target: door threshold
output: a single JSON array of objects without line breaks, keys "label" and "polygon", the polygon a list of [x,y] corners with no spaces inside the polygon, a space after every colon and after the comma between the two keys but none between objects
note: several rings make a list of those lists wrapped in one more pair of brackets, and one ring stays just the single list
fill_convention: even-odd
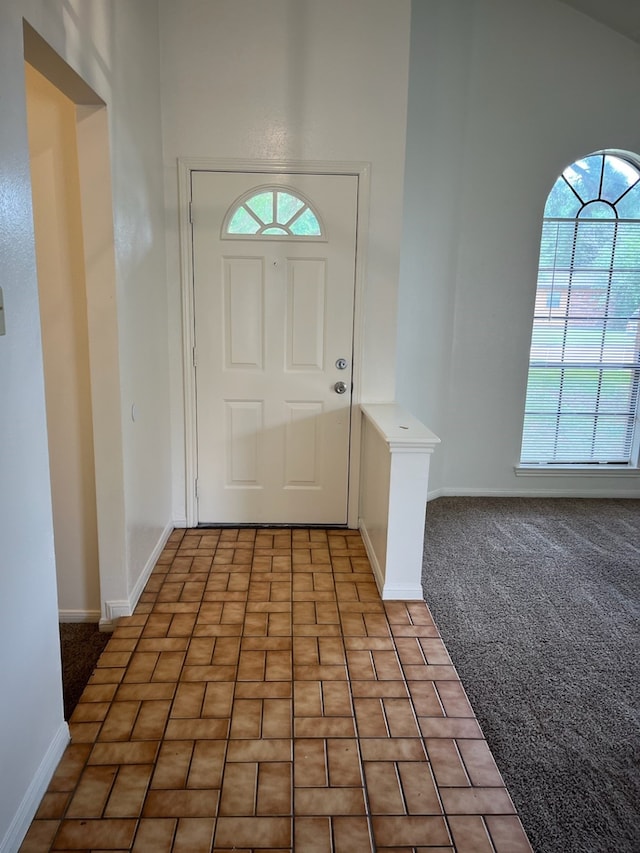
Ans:
[{"label": "door threshold", "polygon": [[347,523],[339,524],[293,523],[197,523],[196,529],[267,529],[271,528],[280,529],[348,529]]}]

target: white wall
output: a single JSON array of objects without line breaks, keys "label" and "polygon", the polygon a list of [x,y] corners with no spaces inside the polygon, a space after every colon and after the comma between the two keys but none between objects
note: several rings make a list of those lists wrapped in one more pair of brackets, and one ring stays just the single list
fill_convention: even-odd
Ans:
[{"label": "white wall", "polygon": [[[165,225],[160,102],[160,66],[157,0],[120,0],[93,4],[109,10],[109,34],[111,97],[103,97],[110,108],[118,312],[120,344],[126,522],[126,558],[129,593],[138,581],[143,570],[150,568],[149,558],[171,524],[171,450],[168,329],[169,325],[166,282]],[[130,411],[135,404],[136,418],[133,422]],[[78,0],[77,6],[83,10],[87,4]]]},{"label": "white wall", "polygon": [[[7,334],[0,337],[0,667],[2,674],[0,710],[0,848],[15,849],[20,830],[37,804],[38,787],[52,770],[64,738],[51,504],[26,117],[23,45],[23,16],[107,103],[113,167],[113,216],[115,235],[119,374],[113,382],[119,383],[123,458],[111,463],[123,471],[123,496],[114,496],[115,516],[122,510],[121,548],[116,544],[111,572],[119,580],[110,593],[126,599],[170,521],[170,455],[166,292],[161,144],[159,112],[157,13],[155,0],[115,0],[5,0],[0,6],[0,280],[4,293]],[[127,414],[135,401],[139,416],[134,424]],[[105,247],[94,247],[96,264]]]},{"label": "white wall", "polygon": [[636,107],[640,68],[640,47],[554,0],[462,0],[451,9],[448,0],[414,0],[405,213],[407,236],[403,245],[398,364],[399,399],[441,437],[442,445],[434,456],[431,487],[455,494],[528,493],[639,494],[636,478],[516,478],[513,468],[519,457],[542,212],[547,193],[561,169],[579,157],[607,146],[640,152],[640,122]]},{"label": "white wall", "polygon": [[254,0],[161,0],[163,137],[166,180],[171,331],[175,486],[174,518],[184,517],[184,455],[176,157],[363,161],[372,163],[368,265],[364,311],[363,395],[365,400],[393,400],[395,372],[395,316],[401,228],[402,183],[405,140],[410,3],[406,0],[322,0],[271,0],[267,3]]},{"label": "white wall", "polygon": [[[474,12],[474,0],[433,0],[429,2],[413,1],[411,23],[411,54],[404,196],[404,215],[398,312],[397,399],[440,437],[446,438],[447,409],[453,344],[452,334],[458,235],[461,211],[462,169],[468,97],[471,38]],[[434,490],[442,488],[446,445],[438,447],[431,462],[431,483]]]}]

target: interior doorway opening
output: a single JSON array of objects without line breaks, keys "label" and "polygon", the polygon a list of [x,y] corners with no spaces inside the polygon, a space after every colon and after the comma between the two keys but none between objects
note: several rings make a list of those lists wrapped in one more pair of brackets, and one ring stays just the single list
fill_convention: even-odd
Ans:
[{"label": "interior doorway opening", "polygon": [[47,410],[59,614],[62,622],[92,622],[107,630],[111,627],[108,599],[114,598],[111,578],[125,539],[121,404],[119,369],[115,266],[108,120],[106,104],[28,24],[24,22],[25,89],[28,115],[34,221]]},{"label": "interior doorway opening", "polygon": [[61,622],[99,622],[100,600],[95,478],[86,291],[80,196],[75,104],[27,62],[25,67],[32,195],[44,371],[59,618]]}]

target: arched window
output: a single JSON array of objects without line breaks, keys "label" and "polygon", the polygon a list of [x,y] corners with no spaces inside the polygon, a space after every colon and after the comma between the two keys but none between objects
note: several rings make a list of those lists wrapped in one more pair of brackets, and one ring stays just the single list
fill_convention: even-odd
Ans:
[{"label": "arched window", "polygon": [[640,377],[639,347],[640,269],[640,160],[616,151],[598,152],[570,164],[558,178],[549,194],[544,212],[521,455],[521,464],[633,464],[638,461],[634,438]]},{"label": "arched window", "polygon": [[318,214],[314,211],[310,202],[291,190],[278,187],[261,187],[243,196],[232,205],[223,222],[222,235],[226,238],[285,238],[322,239],[324,233]]}]

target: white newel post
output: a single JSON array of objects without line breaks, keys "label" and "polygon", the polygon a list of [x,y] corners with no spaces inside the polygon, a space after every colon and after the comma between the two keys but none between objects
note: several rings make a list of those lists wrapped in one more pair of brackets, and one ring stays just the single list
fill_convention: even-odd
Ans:
[{"label": "white newel post", "polygon": [[359,525],[382,599],[423,599],[421,580],[425,518],[430,457],[440,440],[425,426],[396,403],[362,404],[362,448],[359,509]]}]

